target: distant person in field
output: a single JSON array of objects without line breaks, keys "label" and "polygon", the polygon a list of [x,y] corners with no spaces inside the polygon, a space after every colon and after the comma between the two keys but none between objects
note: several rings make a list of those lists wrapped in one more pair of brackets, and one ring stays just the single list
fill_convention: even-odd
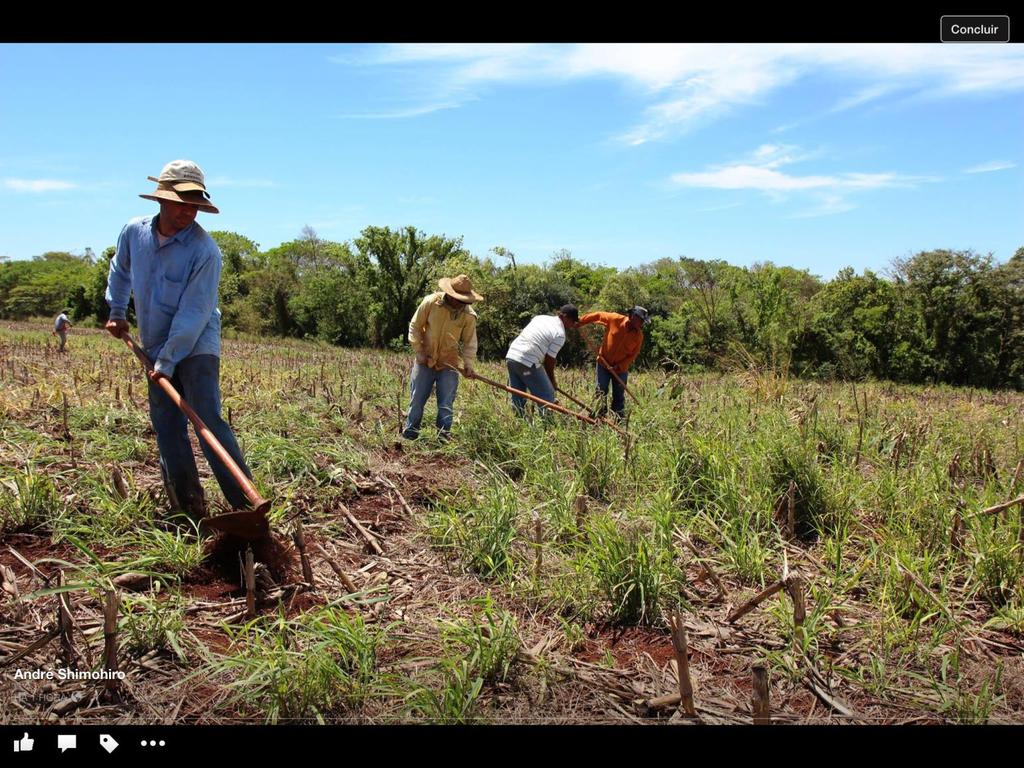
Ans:
[{"label": "distant person in field", "polygon": [[[577,326],[579,319],[578,309],[573,305],[567,303],[554,315],[539,315],[534,317],[515,340],[511,343],[506,355],[509,387],[530,393],[548,402],[556,403],[556,391],[555,364],[557,355],[566,340],[566,330]],[[519,395],[512,394],[512,405],[517,414],[525,416],[526,399]]]},{"label": "distant person in field", "polygon": [[[580,318],[579,326],[595,323],[606,325],[606,332],[598,356],[596,375],[597,386],[595,396],[598,401],[598,414],[606,413],[609,384],[612,389],[612,411],[621,418],[625,415],[625,387],[628,377],[628,370],[640,352],[644,339],[642,327],[649,323],[649,313],[644,307],[634,306],[626,315],[610,312],[593,312],[585,314]],[[610,372],[609,368],[621,379],[621,385]]]},{"label": "distant person in field", "polygon": [[[187,418],[156,383],[166,376],[207,425],[242,470],[251,477],[231,428],[221,417],[221,395],[219,383],[220,315],[216,299],[223,260],[217,244],[195,220],[198,212],[219,213],[206,189],[203,171],[191,160],[176,160],[166,164],[158,178],[147,177],[158,185],[152,193],[139,196],[159,203],[159,214],[131,219],[121,232],[109,271],[106,298],[111,310],[105,328],[117,338],[130,329],[125,316],[130,296],[134,295],[141,345],[154,363],[148,388],[151,421],[157,437],[162,474],[171,506],[197,520],[205,516],[207,509],[187,428]],[[200,440],[203,452],[228,502],[237,510],[250,506],[242,489],[216,455]]]},{"label": "distant person in field", "polygon": [[64,352],[66,343],[67,330],[73,327],[67,315],[69,309],[63,309],[60,314],[56,317],[54,324],[54,329],[53,333],[59,337],[60,341],[59,352]]},{"label": "distant person in field", "polygon": [[463,274],[453,278],[442,278],[438,283],[441,291],[430,294],[422,300],[409,324],[408,339],[416,356],[410,380],[411,403],[402,434],[405,439],[418,439],[425,404],[436,386],[437,408],[436,424],[441,440],[449,439],[453,418],[453,407],[459,380],[458,365],[460,361],[467,376],[473,376],[478,344],[476,329],[477,315],[471,305],[484,298],[474,291],[469,277]]}]

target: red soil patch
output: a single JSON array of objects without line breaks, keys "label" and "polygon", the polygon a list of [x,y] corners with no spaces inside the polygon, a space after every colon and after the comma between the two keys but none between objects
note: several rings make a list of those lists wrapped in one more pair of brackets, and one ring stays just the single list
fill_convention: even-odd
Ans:
[{"label": "red soil patch", "polygon": [[324,605],[327,602],[323,596],[317,593],[308,591],[296,594],[290,599],[285,602],[285,617],[290,619],[312,608]]},{"label": "red soil patch", "polygon": [[617,667],[629,666],[643,654],[648,654],[660,667],[675,657],[672,642],[666,631],[650,628],[638,627],[599,629],[594,627],[587,633],[591,638],[577,656],[581,660],[593,663],[601,661],[609,650],[614,657]]},{"label": "red soil patch", "polygon": [[[255,562],[264,564],[275,582],[280,585],[294,581],[296,574],[296,555],[290,544],[280,535],[272,533],[270,536],[251,542]],[[240,585],[240,557],[244,562],[245,552],[249,542],[228,533],[211,539],[207,545],[204,565],[209,566],[213,573],[232,584]]]},{"label": "red soil patch", "polygon": [[369,494],[360,496],[349,502],[346,506],[356,519],[373,532],[384,534],[402,529],[406,523],[404,510],[397,498],[389,499],[386,494]]},{"label": "red soil patch", "polygon": [[192,597],[203,600],[213,602],[225,600],[244,595],[238,583],[238,578],[229,581],[224,579],[223,575],[207,565],[203,565],[192,571],[183,581],[183,588]]},{"label": "red soil patch", "polygon": [[228,636],[221,630],[200,625],[200,626],[189,627],[192,634],[212,651],[223,654],[229,653],[231,649],[231,642]]},{"label": "red soil patch", "polygon": [[[41,535],[25,533],[13,533],[0,538],[0,563],[13,569],[19,577],[26,574],[27,568],[7,547],[12,547],[27,560],[33,563],[45,559],[56,559],[74,563],[86,563],[86,555],[68,543],[53,543],[48,535]],[[53,563],[42,563],[38,568],[48,576],[55,575],[61,565]],[[89,548],[99,557],[105,560],[110,558],[112,551],[102,546],[93,546]]]}]

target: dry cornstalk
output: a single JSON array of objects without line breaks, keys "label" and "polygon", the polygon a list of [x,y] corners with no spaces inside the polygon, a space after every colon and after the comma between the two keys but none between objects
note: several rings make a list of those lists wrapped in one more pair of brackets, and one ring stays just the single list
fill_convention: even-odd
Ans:
[{"label": "dry cornstalk", "polygon": [[[105,602],[103,614],[104,620],[104,641],[103,664],[105,670],[112,673],[116,673],[118,669],[118,642],[117,638],[118,630],[118,621],[119,599],[115,590],[106,590],[105,595]],[[118,680],[116,676],[112,675],[105,681],[105,693],[109,698],[116,694]]]},{"label": "dry cornstalk", "polygon": [[122,473],[118,466],[114,465],[111,469],[112,480],[115,492],[121,500],[127,499],[129,495],[128,488]]},{"label": "dry cornstalk", "polygon": [[769,725],[771,721],[769,699],[769,686],[767,669],[763,666],[757,665],[752,668],[752,709],[753,721],[755,725]]},{"label": "dry cornstalk", "polygon": [[315,584],[314,577],[309,559],[306,553],[306,544],[301,520],[296,518],[292,537],[296,547],[299,552],[304,581],[315,589]]},{"label": "dry cornstalk", "polygon": [[688,659],[688,644],[686,632],[682,617],[679,611],[675,609],[670,616],[671,635],[677,664],[677,675],[680,699],[684,711],[687,716],[696,717],[696,711],[694,706],[692,681],[690,675]]},{"label": "dry cornstalk", "polygon": [[804,587],[804,579],[797,573],[793,573],[786,580],[786,590],[792,600],[793,606],[794,630],[794,642],[802,646],[802,642],[804,635],[804,629],[803,625],[806,618],[806,611]]},{"label": "dry cornstalk", "polygon": [[399,501],[406,513],[413,517],[414,511],[408,503],[395,484],[389,479],[382,475],[378,475],[377,477],[379,481],[386,485],[394,491]]},{"label": "dry cornstalk", "polygon": [[16,599],[20,596],[20,591],[18,587],[17,578],[15,572],[8,566],[0,564],[0,589]]},{"label": "dry cornstalk", "polygon": [[[66,664],[71,664],[77,656],[73,642],[73,622],[66,592],[58,593],[57,620],[61,649],[61,655]],[[58,587],[65,584],[63,571],[58,571]]]},{"label": "dry cornstalk", "polygon": [[36,640],[13,655],[0,662],[0,668],[8,666],[44,646],[60,634],[60,626],[54,626]]},{"label": "dry cornstalk", "polygon": [[1016,498],[987,508],[979,512],[975,513],[975,517],[985,516],[999,513],[1007,510],[1018,504],[1024,504],[1024,494]]},{"label": "dry cornstalk", "polygon": [[61,395],[62,401],[62,411],[63,433],[64,438],[67,442],[71,440],[71,435],[69,430],[68,417],[68,405],[65,393],[62,391]]},{"label": "dry cornstalk", "polygon": [[42,580],[46,586],[49,586],[52,576],[48,576],[36,566],[36,565],[29,561],[12,546],[8,546],[8,550],[25,566]]},{"label": "dry cornstalk", "polygon": [[354,593],[358,591],[351,579],[344,571],[328,554],[323,547],[318,544],[314,543],[314,546],[334,572],[342,581],[349,593]]},{"label": "dry cornstalk", "polygon": [[251,546],[246,547],[245,560],[244,576],[246,591],[246,618],[254,618],[256,614],[255,587],[255,570],[254,555]]},{"label": "dry cornstalk", "polygon": [[574,505],[576,525],[577,531],[582,532],[584,528],[584,524],[587,514],[587,496],[580,494],[575,497]]},{"label": "dry cornstalk", "polygon": [[786,580],[779,580],[774,583],[756,595],[744,604],[733,611],[727,618],[727,623],[733,623],[743,616],[750,612],[768,598],[782,590],[786,587]]},{"label": "dry cornstalk", "polygon": [[358,521],[346,506],[343,504],[340,506],[346,517],[370,545],[371,549],[379,556],[383,556],[383,551],[373,535]]}]

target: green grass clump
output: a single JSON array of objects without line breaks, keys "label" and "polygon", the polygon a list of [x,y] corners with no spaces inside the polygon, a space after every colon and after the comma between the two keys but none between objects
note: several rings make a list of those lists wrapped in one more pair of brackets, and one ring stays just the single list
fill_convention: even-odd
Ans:
[{"label": "green grass clump", "polygon": [[484,597],[471,602],[473,612],[470,618],[443,622],[441,632],[443,643],[450,652],[468,661],[472,675],[481,677],[486,683],[504,682],[507,678],[520,647],[515,618],[508,612],[498,607],[488,593]]},{"label": "green grass clump", "polygon": [[131,653],[141,655],[153,650],[171,651],[182,661],[186,661],[186,654],[180,639],[185,628],[185,613],[180,598],[170,597],[161,600],[146,596],[123,596],[120,610],[124,618],[121,624],[124,641],[124,649]]},{"label": "green grass clump", "polygon": [[475,499],[452,499],[440,501],[433,510],[431,528],[435,543],[454,550],[470,571],[488,578],[498,578],[509,574],[513,568],[512,547],[517,535],[515,523],[519,507],[519,500],[513,485],[496,480],[483,490],[482,496]]},{"label": "green grass clump", "polygon": [[341,608],[329,606],[289,621],[280,616],[272,620],[258,619],[231,633],[239,651],[231,655],[209,659],[203,674],[223,674],[232,678],[227,687],[232,692],[227,704],[239,707],[249,713],[260,713],[269,724],[285,721],[313,721],[323,724],[334,718],[350,715],[372,695],[377,669],[377,651],[384,630],[367,628],[360,616],[349,617]]},{"label": "green grass clump", "polygon": [[786,493],[792,481],[795,485],[795,535],[804,542],[811,542],[834,531],[839,523],[839,512],[834,503],[821,468],[816,459],[816,453],[808,444],[786,437],[782,437],[772,441],[768,449],[768,476],[772,497],[778,499]]},{"label": "green grass clump", "polygon": [[65,505],[53,481],[47,476],[29,467],[27,471],[12,478],[0,482],[0,534],[4,534],[27,530],[46,525],[63,514]]},{"label": "green grass clump", "polygon": [[656,546],[648,532],[644,531],[637,525],[620,526],[610,517],[595,521],[590,530],[588,557],[598,587],[609,604],[609,621],[618,624],[652,624],[660,617],[659,601],[671,593],[673,584],[680,577],[669,552]]}]

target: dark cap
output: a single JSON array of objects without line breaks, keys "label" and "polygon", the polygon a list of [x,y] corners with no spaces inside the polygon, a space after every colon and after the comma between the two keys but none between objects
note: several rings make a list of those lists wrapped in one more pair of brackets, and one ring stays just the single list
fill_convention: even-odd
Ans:
[{"label": "dark cap", "polygon": [[649,324],[650,320],[648,310],[641,306],[635,306],[629,310],[629,314],[639,316],[645,325]]},{"label": "dark cap", "polygon": [[562,306],[559,311],[561,315],[568,317],[575,322],[579,322],[579,315],[577,307],[571,304],[567,304]]}]

